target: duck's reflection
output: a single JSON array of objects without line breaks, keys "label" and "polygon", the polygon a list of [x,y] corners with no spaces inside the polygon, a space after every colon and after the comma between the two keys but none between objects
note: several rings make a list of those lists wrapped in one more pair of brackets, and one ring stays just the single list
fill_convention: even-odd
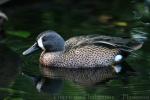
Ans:
[{"label": "duck's reflection", "polygon": [[[128,80],[129,76],[134,76],[136,75],[136,71],[130,66],[125,62],[122,63],[123,68],[121,72],[120,73],[116,73],[112,67],[90,68],[78,68],[80,69],[72,68],[56,68],[50,69],[46,68],[43,70],[41,71],[47,71],[47,75],[46,76],[42,76],[28,75],[24,73],[22,74],[24,75],[32,80],[34,84],[36,89],[40,92],[45,92],[51,94],[56,94],[60,93],[63,88],[63,82],[64,80],[71,81],[76,84],[88,88],[97,87],[95,86],[104,85],[111,80],[116,80],[120,81],[124,84],[128,84]],[[49,78],[50,77],[52,78]]]}]

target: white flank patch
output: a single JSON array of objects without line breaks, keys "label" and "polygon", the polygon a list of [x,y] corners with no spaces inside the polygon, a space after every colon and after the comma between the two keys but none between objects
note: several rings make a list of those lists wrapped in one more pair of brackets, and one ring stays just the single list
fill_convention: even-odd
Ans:
[{"label": "white flank patch", "polygon": [[115,57],[115,61],[118,62],[122,60],[123,56],[122,55],[118,55]]},{"label": "white flank patch", "polygon": [[114,66],[114,69],[116,73],[119,73],[121,71],[122,67],[118,65]]},{"label": "white flank patch", "polygon": [[41,81],[37,83],[36,88],[38,91],[39,92],[41,92],[42,84],[43,86],[43,81],[41,79]]},{"label": "white flank patch", "polygon": [[38,46],[44,50],[45,50],[42,39],[42,37],[40,37],[37,42],[38,42]]}]

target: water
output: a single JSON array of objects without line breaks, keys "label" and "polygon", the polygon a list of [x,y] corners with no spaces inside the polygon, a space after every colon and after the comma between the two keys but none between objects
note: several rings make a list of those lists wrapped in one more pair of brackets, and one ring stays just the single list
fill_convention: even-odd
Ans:
[{"label": "water", "polygon": [[[147,32],[150,32],[149,27],[142,23],[144,22],[149,23],[149,19],[147,15],[139,20],[139,18],[141,15],[140,10],[143,9],[138,6],[144,4],[141,2],[134,2],[117,0],[107,1],[104,0],[92,2],[83,0],[78,3],[74,0],[70,1],[63,1],[59,0],[53,1],[42,1],[38,0],[37,2],[31,1],[32,2],[19,3],[21,2],[15,3],[11,2],[0,7],[8,14],[9,20],[6,25],[7,32],[14,34],[8,36],[5,40],[5,44],[11,49],[17,53],[22,61],[20,65],[19,69],[25,73],[32,75],[40,75],[40,73],[38,65],[38,61],[40,52],[35,54],[28,57],[23,57],[22,52],[31,45],[34,41],[36,36],[41,32],[45,30],[54,30],[61,34],[65,39],[67,39],[72,36],[75,36],[83,34],[101,34],[115,36],[130,36],[130,30],[135,27],[140,30]],[[5,97],[6,100],[18,99],[21,100],[47,100],[47,98],[51,99],[70,100],[128,100],[150,100],[150,84],[149,86],[150,78],[150,67],[149,40],[147,40],[142,49],[136,51],[136,55],[132,55],[126,60],[138,73],[138,75],[129,78],[129,84],[124,84],[119,80],[113,80],[99,86],[93,89],[83,87],[69,81],[64,81],[64,86],[62,90],[59,94],[61,96],[51,96],[48,94],[42,93],[38,93],[34,86],[32,81],[27,77],[20,72],[19,71],[17,77],[9,87],[5,88],[0,88],[0,92],[8,94]],[[22,33],[26,34],[27,33],[31,34],[27,39],[18,34]],[[102,18],[106,18],[105,22],[101,22]],[[133,11],[137,11],[137,16],[134,15]],[[12,33],[16,32],[17,35]],[[149,34],[146,35],[149,37]],[[11,71],[11,69],[7,71]],[[128,6],[128,8],[125,7]]]}]

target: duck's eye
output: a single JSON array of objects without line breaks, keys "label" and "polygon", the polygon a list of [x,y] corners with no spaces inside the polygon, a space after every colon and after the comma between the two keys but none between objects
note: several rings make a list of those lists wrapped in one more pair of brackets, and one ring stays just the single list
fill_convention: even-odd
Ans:
[{"label": "duck's eye", "polygon": [[43,42],[48,41],[49,38],[46,36],[45,35],[42,39]]},{"label": "duck's eye", "polygon": [[46,38],[42,38],[43,43],[45,40],[46,42]]}]

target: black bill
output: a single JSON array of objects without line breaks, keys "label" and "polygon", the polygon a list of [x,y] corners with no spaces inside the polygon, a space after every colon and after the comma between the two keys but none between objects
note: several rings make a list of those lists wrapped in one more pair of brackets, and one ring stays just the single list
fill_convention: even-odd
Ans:
[{"label": "black bill", "polygon": [[35,51],[39,50],[38,44],[37,43],[33,43],[35,44],[33,45],[22,53],[23,55],[27,55],[33,53]]}]

